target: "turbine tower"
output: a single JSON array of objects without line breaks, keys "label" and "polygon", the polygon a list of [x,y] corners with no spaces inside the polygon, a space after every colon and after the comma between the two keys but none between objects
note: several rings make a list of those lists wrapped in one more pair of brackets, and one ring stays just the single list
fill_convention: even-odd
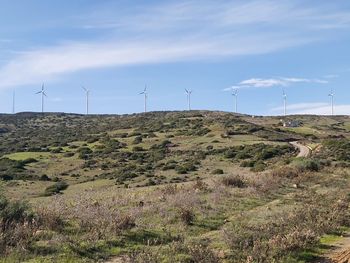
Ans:
[{"label": "turbine tower", "polygon": [[12,114],[15,114],[15,90],[13,91],[12,102]]},{"label": "turbine tower", "polygon": [[238,89],[236,88],[237,89],[232,89],[232,96],[234,96],[235,107],[234,108],[235,113],[239,112],[238,111]]},{"label": "turbine tower", "polygon": [[86,115],[90,114],[89,113],[89,98],[90,90],[89,90],[84,87],[81,88],[85,91],[86,97]]},{"label": "turbine tower", "polygon": [[44,110],[44,96],[47,97],[47,96],[44,89],[44,84],[42,84],[42,87],[40,91],[35,94],[41,94],[41,111],[43,114]]},{"label": "turbine tower", "polygon": [[191,98],[192,90],[189,90],[185,89],[185,91],[187,95],[188,109],[190,112],[191,110]]},{"label": "turbine tower", "polygon": [[330,93],[330,94],[327,95],[330,97],[331,97],[331,114],[333,117],[334,113],[334,95],[333,88]]},{"label": "turbine tower", "polygon": [[283,97],[284,111],[284,116],[288,115],[287,114],[287,96],[284,89],[283,90]]},{"label": "turbine tower", "polygon": [[147,89],[147,85],[145,85],[144,91],[139,93],[141,96],[143,93],[144,97],[144,111],[146,114],[147,110],[147,102],[148,96]]}]

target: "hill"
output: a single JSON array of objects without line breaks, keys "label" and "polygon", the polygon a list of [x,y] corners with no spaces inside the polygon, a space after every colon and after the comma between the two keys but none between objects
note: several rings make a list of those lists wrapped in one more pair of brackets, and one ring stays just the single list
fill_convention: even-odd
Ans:
[{"label": "hill", "polygon": [[[270,262],[310,262],[320,256],[331,235],[340,236],[348,225],[350,145],[350,119],[346,116],[289,116],[285,118],[238,115],[224,112],[193,111],[189,112],[152,112],[145,114],[119,115],[85,115],[57,113],[22,113],[14,115],[0,115],[0,172],[2,195],[0,199],[2,235],[0,235],[0,248],[4,262],[18,261],[39,262],[91,262],[111,260],[117,262]],[[298,145],[304,145],[312,151],[311,157],[298,157]]]}]

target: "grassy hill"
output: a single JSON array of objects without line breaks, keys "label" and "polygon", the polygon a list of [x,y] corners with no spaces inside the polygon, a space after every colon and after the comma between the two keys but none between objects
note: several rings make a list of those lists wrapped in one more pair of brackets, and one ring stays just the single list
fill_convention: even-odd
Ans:
[{"label": "grassy hill", "polygon": [[[1,218],[0,252],[3,262],[98,262],[209,262],[311,262],[320,255],[331,237],[341,235],[349,224],[348,218],[350,165],[350,117],[290,116],[282,120],[278,117],[255,117],[222,112],[192,111],[188,112],[153,112],[145,114],[119,115],[84,115],[56,113],[22,113],[14,115],[0,115],[0,173],[2,193],[0,200]],[[298,151],[291,145],[293,140],[312,148],[311,158],[296,158]],[[299,127],[283,127],[283,121],[296,120],[300,122]]]}]

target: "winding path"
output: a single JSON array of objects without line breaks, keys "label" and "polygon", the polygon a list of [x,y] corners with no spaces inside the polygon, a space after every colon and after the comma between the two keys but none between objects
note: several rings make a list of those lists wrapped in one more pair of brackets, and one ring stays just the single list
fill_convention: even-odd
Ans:
[{"label": "winding path", "polygon": [[294,142],[289,143],[299,150],[299,155],[298,153],[297,157],[310,157],[311,153],[311,149],[308,147],[304,145],[299,143],[299,142],[296,141]]}]

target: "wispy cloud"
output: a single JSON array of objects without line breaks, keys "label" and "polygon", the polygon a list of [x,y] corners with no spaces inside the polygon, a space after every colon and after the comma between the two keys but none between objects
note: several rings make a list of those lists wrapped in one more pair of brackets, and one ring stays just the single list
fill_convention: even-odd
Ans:
[{"label": "wispy cloud", "polygon": [[[289,86],[293,84],[304,83],[309,83],[326,84],[330,82],[328,80],[320,79],[299,78],[293,77],[280,77],[278,78],[268,78],[264,79],[260,78],[253,78],[241,81],[237,85],[233,86],[235,88],[241,89],[244,88],[262,88],[281,87],[285,87]],[[226,91],[232,90],[231,86],[230,88],[224,89]]]},{"label": "wispy cloud", "polygon": [[[220,39],[208,40],[201,37],[194,37],[182,40],[176,39],[159,39],[155,41],[140,39],[122,43],[117,41],[89,43],[69,43],[50,48],[46,48],[25,52],[11,61],[0,69],[0,87],[20,85],[40,82],[51,79],[66,73],[71,73],[80,70],[95,68],[117,66],[125,66],[137,64],[144,64],[159,63],[190,60],[197,60],[206,58],[213,59],[219,59],[220,57],[246,55],[266,53],[287,47],[298,43],[288,40],[275,41],[273,44],[268,44],[270,41],[270,36],[245,37],[236,37],[237,43],[232,43],[224,37]],[[266,45],[261,46],[254,43],[266,43]],[[299,39],[298,41],[308,41]]]},{"label": "wispy cloud", "polygon": [[[328,107],[328,103],[318,102],[315,103],[302,103],[292,104],[288,105],[288,110],[293,111],[308,110],[318,108]],[[282,107],[276,107],[271,109],[272,112],[279,112],[283,110],[285,108],[281,106]]]},{"label": "wispy cloud", "polygon": [[[331,105],[330,103],[318,102],[313,102],[311,103],[302,103],[292,104],[288,105],[288,110],[289,114],[306,114],[325,115],[330,115],[331,113]],[[350,105],[344,104],[342,105],[335,105],[334,107],[334,111],[336,115],[349,115],[350,113]],[[270,109],[271,114],[279,113],[283,111],[283,107],[277,107]]]},{"label": "wispy cloud", "polygon": [[[152,5],[146,5],[130,10],[119,12],[117,6],[78,19],[82,30],[97,30],[102,40],[68,40],[55,45],[21,51],[19,55],[14,56],[0,68],[0,88],[12,86],[30,84],[58,78],[65,74],[87,69],[117,66],[127,66],[137,64],[162,63],[191,60],[216,59],[238,56],[261,54],[269,53],[306,44],[324,39],[335,31],[328,29],[350,27],[350,12],[341,11],[320,5],[316,7],[306,7],[297,2],[264,0],[260,1],[198,1],[194,0]],[[256,87],[269,87],[299,82],[311,82],[326,83],[326,80],[311,80],[292,78],[276,78],[272,79],[252,79],[243,81],[239,86]]]}]

